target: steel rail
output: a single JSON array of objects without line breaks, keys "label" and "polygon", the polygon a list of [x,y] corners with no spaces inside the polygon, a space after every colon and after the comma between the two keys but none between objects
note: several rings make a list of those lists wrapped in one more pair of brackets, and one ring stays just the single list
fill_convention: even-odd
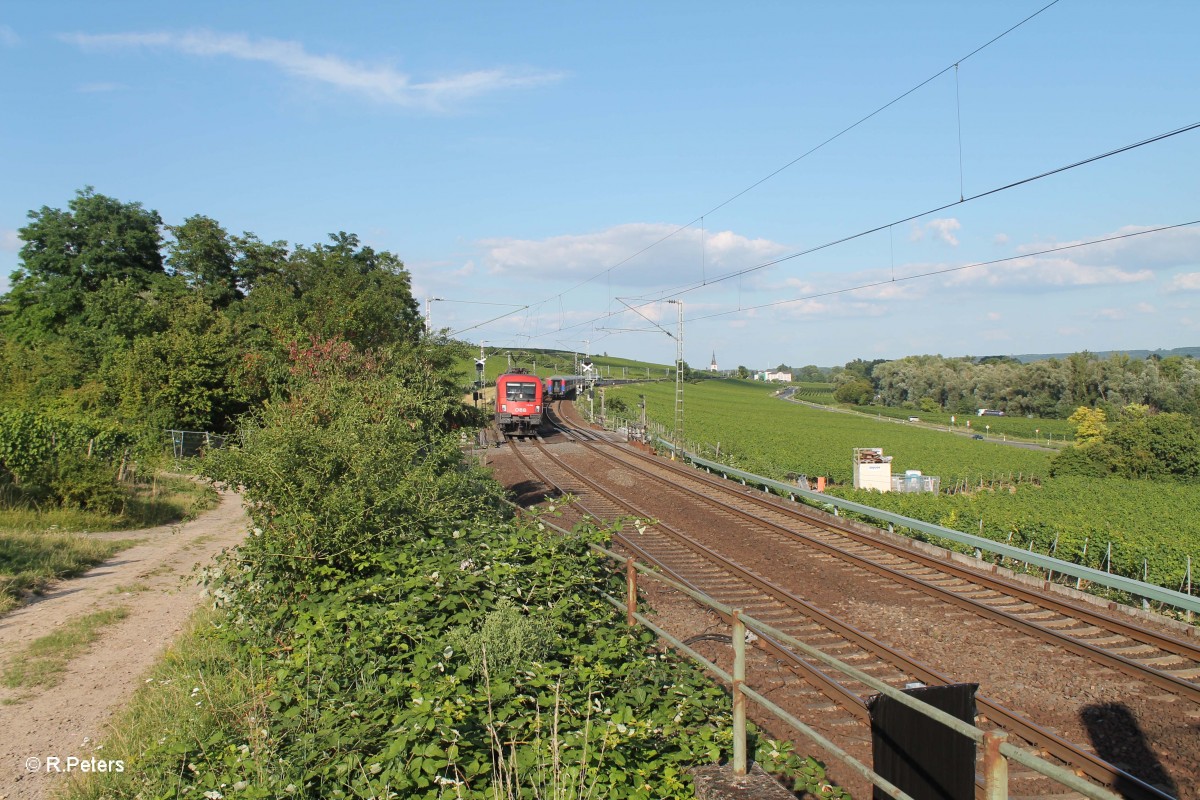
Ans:
[{"label": "steel rail", "polygon": [[[1115,574],[1075,564],[1009,545],[851,501],[806,490],[702,458],[681,450],[682,456],[699,465],[790,494],[801,496],[813,502],[835,506],[869,517],[905,527],[1033,565],[1122,591],[1132,595],[1158,601],[1183,610],[1200,612],[1200,598]],[[675,448],[664,441],[665,446]]]},{"label": "steel rail", "polygon": [[[990,699],[985,695],[976,694],[976,700],[985,717],[1004,729],[1016,734],[1063,762],[1077,768],[1102,784],[1112,786],[1119,782],[1128,783],[1133,789],[1128,794],[1130,798],[1143,798],[1159,800],[1167,796],[1137,778]],[[953,684],[952,679],[911,659],[817,609],[799,598],[794,598],[801,606],[811,610],[811,615],[823,624],[849,636],[861,637],[858,642],[871,651],[887,653],[886,660],[907,670],[927,684]],[[756,576],[720,555],[713,553],[716,559],[767,593],[787,604],[781,595],[792,596],[785,590]],[[765,524],[760,520],[735,509],[739,513],[760,524]],[[642,470],[638,470],[649,477],[655,477]],[[699,548],[708,549],[696,542]]]},{"label": "steel rail", "polygon": [[[1101,783],[1111,786],[1119,780],[1133,788],[1129,794],[1130,798],[1151,798],[1159,800],[1166,796],[1138,778],[1121,770],[1053,733],[983,696],[977,696],[977,701],[989,714],[984,715],[1034,745],[1042,747],[1044,751],[1052,754],[1064,763],[1070,764]],[[918,677],[924,675],[923,681],[928,682],[950,682],[946,677],[877,642],[869,637],[864,637],[874,643],[874,652],[882,650],[891,653]],[[545,453],[561,467],[588,485],[593,487],[593,491],[605,494],[612,502],[632,507],[615,497],[557,458]],[[630,465],[587,443],[582,443],[600,455],[629,467]],[[749,576],[741,567],[716,554],[720,562],[731,566],[733,570]],[[685,492],[695,494],[711,503],[721,503],[685,488]],[[654,476],[645,470],[637,469],[654,480],[665,481],[661,476]],[[835,626],[843,625],[820,612],[815,612],[831,620]],[[748,516],[744,511],[730,509],[742,516]],[[696,541],[695,546],[713,553]],[[752,521],[762,524],[762,520],[751,516]],[[761,584],[761,589],[775,595],[774,588],[770,590],[764,589]],[[684,536],[674,531],[670,531],[673,535]],[[639,510],[641,516],[651,516]],[[751,582],[757,582],[757,578],[751,577]],[[995,608],[988,611],[995,612]],[[673,487],[680,488],[672,483]],[[691,539],[685,536],[685,540]]]},{"label": "steel rail", "polygon": [[[1009,582],[986,572],[922,553],[909,546],[897,544],[833,521],[817,518],[804,507],[793,508],[773,502],[756,494],[740,495],[753,503],[820,528],[827,529],[867,545],[920,564],[1019,598],[1036,605],[1103,627],[1136,641],[1200,662],[1200,645],[1132,624],[1121,619],[1066,600],[1048,591],[1051,581],[1043,581],[1043,591],[1034,590],[1015,582]],[[729,481],[670,462],[654,461],[655,465],[719,488]],[[641,459],[647,458],[637,451],[622,451]]]},{"label": "steel rail", "polygon": [[[776,642],[770,641],[766,646],[779,657],[789,661],[795,660],[794,668],[819,691],[835,703],[845,706],[858,719],[865,722],[868,718],[868,712],[862,699],[823,671],[796,657]],[[648,519],[653,517],[632,504],[618,498],[612,493],[600,487],[577,471],[539,448],[552,461],[610,502],[625,509],[634,515]],[[621,536],[621,541],[648,562],[653,563],[676,580],[702,594],[701,588],[633,542],[626,536]],[[542,483],[551,487],[557,487],[547,476],[531,464],[524,454],[514,445],[513,449],[520,461],[537,476]],[[662,522],[656,522],[655,527],[682,541],[688,538]],[[595,512],[584,507],[585,511],[595,516]],[[728,621],[728,615],[722,614]]]},{"label": "steel rail", "polygon": [[[791,530],[691,488],[671,483],[673,487],[753,523],[791,538],[801,539],[806,544],[955,605],[1053,643],[1076,654],[1119,670],[1127,674],[1200,704],[1200,685],[1165,671],[1107,650],[976,600],[959,594],[920,578],[910,575],[801,532]],[[600,454],[648,477],[665,480],[642,467],[598,450]],[[728,487],[713,484],[714,488],[732,493]],[[816,521],[805,518],[809,524],[817,525]],[[1199,653],[1190,657],[1200,659]],[[739,494],[738,499],[749,497]],[[1186,643],[1180,642],[1183,647],[1189,647]]]}]

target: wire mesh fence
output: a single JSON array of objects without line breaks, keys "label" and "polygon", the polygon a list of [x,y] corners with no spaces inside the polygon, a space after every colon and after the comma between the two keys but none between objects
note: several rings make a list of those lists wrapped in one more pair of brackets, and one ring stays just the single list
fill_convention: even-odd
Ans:
[{"label": "wire mesh fence", "polygon": [[228,437],[207,432],[175,430],[167,430],[173,454],[176,459],[195,457],[201,455],[208,450],[224,447]]}]

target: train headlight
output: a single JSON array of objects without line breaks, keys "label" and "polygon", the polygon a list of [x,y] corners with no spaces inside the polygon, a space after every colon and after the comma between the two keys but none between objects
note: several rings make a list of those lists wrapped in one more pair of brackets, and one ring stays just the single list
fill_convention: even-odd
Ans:
[{"label": "train headlight", "polygon": [[501,406],[501,410],[502,412],[506,412],[507,411],[507,407],[506,404],[502,404]]}]

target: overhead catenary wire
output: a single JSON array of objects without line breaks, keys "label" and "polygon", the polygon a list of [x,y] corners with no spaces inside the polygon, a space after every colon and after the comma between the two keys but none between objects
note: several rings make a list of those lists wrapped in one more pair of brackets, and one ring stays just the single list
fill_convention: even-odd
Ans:
[{"label": "overhead catenary wire", "polygon": [[705,217],[729,205],[798,163],[824,148],[953,69],[957,71],[961,64],[989,47],[1057,4],[1060,0],[1050,2],[962,57],[958,59],[809,149],[693,219],[614,264],[558,293],[531,305],[536,305],[568,294],[617,269],[695,225]]},{"label": "overhead catenary wire", "polygon": [[[860,231],[804,249],[798,252],[785,255],[737,270],[727,272],[723,275],[705,279],[700,283],[685,284],[662,290],[654,297],[641,297],[642,302],[640,306],[636,306],[619,299],[626,308],[599,314],[592,318],[569,325],[563,325],[564,320],[560,319],[558,329],[539,333],[529,338],[537,338],[587,325],[592,325],[624,313],[628,309],[650,306],[657,302],[691,293],[698,289],[706,288],[713,284],[727,281],[732,278],[739,278],[761,270],[818,252],[876,233],[885,228],[891,229],[896,225],[908,222],[948,209],[1003,192],[1060,174],[1081,167],[1138,149],[1200,128],[1200,122],[1192,122],[1192,124],[1186,125],[1125,145],[1068,164],[1017,180],[978,193],[966,198],[948,203],[910,215]],[[500,320],[531,306],[523,306],[512,311],[455,332],[451,336],[457,335]],[[738,291],[739,298],[738,303],[738,311],[748,311],[752,308],[760,308],[765,306],[758,306],[742,308],[742,301],[740,301],[740,280]],[[562,310],[562,294],[558,294],[560,312]],[[541,305],[549,300],[545,300],[529,305]],[[1183,227],[1188,222],[1181,225],[1171,225],[1171,227]],[[777,301],[766,305],[780,305]],[[1012,260],[1019,257],[999,260]],[[630,300],[638,300],[635,296]]]},{"label": "overhead catenary wire", "polygon": [[[742,306],[739,299],[738,308],[691,317],[696,322],[739,313],[829,297],[902,282],[924,279],[957,272],[1056,253],[1146,235],[1150,235],[1192,226],[1200,225],[1200,219],[1185,222],[1059,246],[992,260],[936,269],[897,278],[893,274],[887,278],[770,302],[752,306]],[[597,330],[636,332],[651,332],[662,327],[655,324],[656,328],[623,329],[619,328],[601,328]]]},{"label": "overhead catenary wire", "polygon": [[890,284],[929,278],[952,273],[1046,255],[1095,245],[1199,225],[1200,219],[1112,236],[1050,248],[982,262],[976,262],[917,273],[899,278],[894,277],[884,280],[878,280],[860,284],[757,305],[693,317],[693,322],[737,313],[844,294]]},{"label": "overhead catenary wire", "polygon": [[[1123,146],[987,190],[978,193],[959,200],[913,214],[786,255],[707,279],[702,283],[690,283],[662,290],[652,298],[643,297],[641,307],[686,294],[734,278],[739,278],[751,273],[843,244],[895,226],[1025,185],[1191,131],[1200,129],[1200,122],[1195,122]],[[564,330],[601,321],[622,312],[612,312],[560,329]]]},{"label": "overhead catenary wire", "polygon": [[1006,191],[1179,135],[1195,130],[1200,129],[1199,121],[1120,147],[1018,180],[948,203],[854,233],[810,248],[712,278],[703,284],[687,284],[664,290],[657,299],[679,296],[715,283],[744,275],[863,237],[893,226],[913,221],[961,205]]}]

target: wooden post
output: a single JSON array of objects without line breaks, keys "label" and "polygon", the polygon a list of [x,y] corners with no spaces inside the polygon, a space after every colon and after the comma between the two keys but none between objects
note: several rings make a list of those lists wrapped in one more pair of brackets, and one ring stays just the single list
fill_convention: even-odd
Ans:
[{"label": "wooden post", "polygon": [[984,734],[983,744],[984,748],[983,762],[984,776],[984,800],[1007,800],[1009,796],[1008,789],[1008,761],[1000,751],[1000,747],[1007,739],[1007,734],[999,731],[989,731]]},{"label": "wooden post", "polygon": [[[1088,546],[1088,537],[1085,536],[1085,540],[1082,553],[1081,562],[1081,566],[1086,566],[1086,558]],[[1081,589],[1081,577],[1077,577],[1076,586],[1077,591]]]},{"label": "wooden post", "polygon": [[637,596],[637,576],[634,559],[631,556],[626,562],[627,597],[626,598],[627,622],[630,626],[634,625],[636,621],[634,615],[636,610]]},{"label": "wooden post", "polygon": [[733,770],[735,776],[740,777],[747,775],[746,698],[742,690],[745,682],[746,669],[745,660],[746,638],[746,627],[741,618],[742,610],[733,610],[732,642],[734,651],[733,686]]},{"label": "wooden post", "polygon": [[[1186,591],[1189,596],[1192,594],[1192,571],[1191,558],[1190,554],[1187,558],[1186,587]],[[1186,618],[1189,623],[1191,623],[1193,616],[1192,611],[1188,610]]]}]

